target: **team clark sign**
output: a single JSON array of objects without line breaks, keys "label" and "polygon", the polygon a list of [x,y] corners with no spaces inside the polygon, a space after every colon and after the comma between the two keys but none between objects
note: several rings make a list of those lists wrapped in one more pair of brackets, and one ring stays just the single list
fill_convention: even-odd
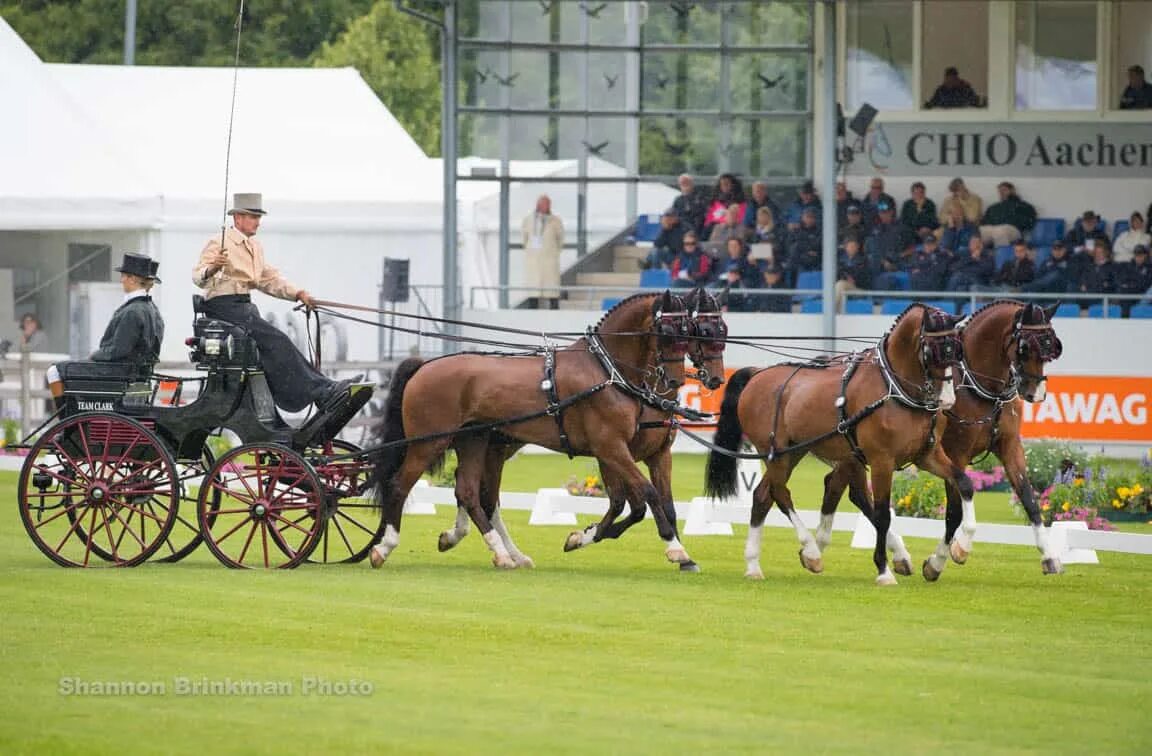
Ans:
[{"label": "team clark sign", "polygon": [[1038,404],[1023,403],[1022,435],[1033,438],[1046,437],[1091,441],[1152,442],[1152,426],[1149,421],[1151,379],[1128,377],[1049,376],[1046,399]]}]

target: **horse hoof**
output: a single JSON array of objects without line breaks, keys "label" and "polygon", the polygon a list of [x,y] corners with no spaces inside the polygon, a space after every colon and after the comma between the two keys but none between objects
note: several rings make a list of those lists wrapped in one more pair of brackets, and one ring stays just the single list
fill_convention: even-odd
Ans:
[{"label": "horse hoof", "polygon": [[514,559],[518,568],[530,569],[534,569],[535,565],[534,561],[528,555],[522,555]]},{"label": "horse hoof", "polygon": [[822,558],[809,558],[805,556],[803,549],[800,549],[799,554],[800,562],[804,568],[815,574],[820,574],[823,570]]},{"label": "horse hoof", "polygon": [[690,559],[689,561],[680,563],[679,568],[680,572],[693,573],[699,573],[700,569],[699,565]]},{"label": "horse hoof", "polygon": [[896,574],[904,576],[909,576],[913,575],[912,566],[909,559],[901,559],[899,560],[894,560],[892,564],[893,570]]},{"label": "horse hoof", "polygon": [[929,559],[923,561],[922,570],[922,575],[927,582],[936,582],[942,573],[940,571],[933,567]]},{"label": "horse hoof", "polygon": [[746,570],[744,577],[749,580],[761,581],[765,579],[763,572],[758,568]]},{"label": "horse hoof", "polygon": [[690,563],[691,560],[684,549],[680,548],[672,548],[665,552],[667,560],[670,562],[679,564]]},{"label": "horse hoof", "polygon": [[564,552],[570,552],[579,549],[583,544],[583,535],[582,531],[573,531],[568,536],[564,545]]},{"label": "horse hoof", "polygon": [[451,549],[458,543],[449,539],[449,531],[444,531],[439,535],[438,542],[438,551],[442,553]]},{"label": "horse hoof", "polygon": [[893,586],[897,585],[897,581],[894,575],[886,571],[886,572],[877,576],[876,581],[876,585],[881,586]]},{"label": "horse hoof", "polygon": [[494,554],[492,560],[493,564],[496,568],[504,570],[511,570],[516,568],[517,564],[510,556],[506,555]]},{"label": "horse hoof", "polygon": [[962,546],[955,540],[950,545],[950,554],[953,561],[959,565],[965,565],[970,555],[970,551]]},{"label": "horse hoof", "polygon": [[1042,559],[1042,572],[1046,575],[1055,575],[1062,574],[1064,571],[1063,566],[1060,560],[1055,558]]},{"label": "horse hoof", "polygon": [[380,553],[378,546],[373,546],[369,553],[369,559],[371,568],[376,569],[380,568],[386,562],[386,557]]}]

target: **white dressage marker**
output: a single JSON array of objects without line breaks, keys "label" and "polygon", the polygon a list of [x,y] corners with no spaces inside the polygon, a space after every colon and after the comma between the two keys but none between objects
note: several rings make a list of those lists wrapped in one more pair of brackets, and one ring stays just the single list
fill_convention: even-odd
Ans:
[{"label": "white dressage marker", "polygon": [[453,492],[449,501],[439,501],[444,498],[441,492],[448,491],[452,489],[432,488],[427,480],[419,480],[411,490],[404,504],[403,513],[407,515],[436,515],[436,503],[443,503],[455,506],[455,497]]},{"label": "white dressage marker", "polygon": [[546,488],[537,490],[535,502],[530,514],[529,525],[577,525],[576,515],[570,512],[558,511],[554,508],[554,499],[570,497],[569,492],[563,488]]}]

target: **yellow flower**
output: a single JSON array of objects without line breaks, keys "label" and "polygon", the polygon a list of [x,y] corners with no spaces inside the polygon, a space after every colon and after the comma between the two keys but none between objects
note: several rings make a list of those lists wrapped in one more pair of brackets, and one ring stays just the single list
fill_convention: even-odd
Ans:
[{"label": "yellow flower", "polygon": [[1122,498],[1127,498],[1131,495],[1131,491],[1128,487],[1121,486],[1116,489],[1117,495]]},{"label": "yellow flower", "polygon": [[1043,502],[1040,507],[1042,511],[1047,511],[1051,509],[1051,504],[1048,502]]},{"label": "yellow flower", "polygon": [[1083,486],[1084,482],[1083,478],[1076,478],[1073,482],[1073,487],[1078,487]]},{"label": "yellow flower", "polygon": [[1131,495],[1137,496],[1144,492],[1144,490],[1140,484],[1136,484],[1131,490]]},{"label": "yellow flower", "polygon": [[1064,501],[1062,505],[1062,509],[1065,513],[1066,512],[1070,511],[1071,507],[1071,505],[1068,501]]},{"label": "yellow flower", "polygon": [[1114,498],[1111,503],[1114,509],[1122,509],[1124,505],[1122,502]]},{"label": "yellow flower", "polygon": [[585,478],[585,487],[589,488],[593,488],[597,486],[599,482],[598,477],[594,475],[590,475]]}]

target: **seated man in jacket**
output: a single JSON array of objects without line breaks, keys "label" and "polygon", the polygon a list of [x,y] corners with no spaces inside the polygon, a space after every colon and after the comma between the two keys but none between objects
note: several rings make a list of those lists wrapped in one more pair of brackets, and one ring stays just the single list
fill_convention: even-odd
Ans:
[{"label": "seated man in jacket", "polygon": [[1062,293],[1070,291],[1076,280],[1073,274],[1073,268],[1064,242],[1058,240],[1053,243],[1050,255],[1039,267],[1032,281],[1021,286],[1021,292],[1052,293]]},{"label": "seated man in jacket", "polygon": [[[792,312],[792,296],[785,294],[763,294],[754,296],[755,302],[754,309],[759,312],[788,313]],[[774,263],[768,263],[761,268],[764,278],[763,289],[784,289],[788,287],[784,281],[784,271],[780,266]]]},{"label": "seated man in jacket", "polygon": [[738,293],[742,289],[759,289],[764,287],[764,277],[756,262],[749,257],[746,247],[739,239],[729,238],[726,245],[727,259],[725,263],[725,274],[722,280],[726,282],[730,289],[728,309],[732,312],[751,312],[756,310],[755,296]]},{"label": "seated man in jacket", "polygon": [[1097,240],[1109,241],[1109,237],[1104,229],[1099,217],[1094,211],[1088,210],[1083,213],[1080,220],[1066,235],[1064,241],[1067,248],[1074,254],[1086,251],[1090,258],[1092,254],[1091,249]]},{"label": "seated man in jacket", "polygon": [[705,286],[712,280],[713,264],[712,258],[701,251],[695,231],[684,234],[683,248],[673,262],[671,272],[673,280],[673,286],[679,288],[693,288],[697,286]]},{"label": "seated man in jacket", "polygon": [[[98,347],[90,356],[90,360],[100,362],[126,363],[133,366],[132,373],[136,379],[147,379],[159,355],[164,333],[164,321],[150,295],[153,284],[161,282],[157,275],[158,263],[146,255],[126,253],[120,266],[114,269],[120,274],[120,282],[124,292],[124,301],[114,313],[105,330]],[[63,400],[63,386],[57,366],[52,366],[46,372],[46,379],[58,408]]]},{"label": "seated man in jacket", "polygon": [[821,270],[823,244],[822,229],[818,223],[818,215],[812,208],[806,208],[802,214],[801,226],[789,236],[787,262],[785,266],[786,282],[791,286],[795,286],[800,272]]},{"label": "seated man in jacket", "polygon": [[980,226],[980,235],[984,243],[999,247],[1009,245],[1029,231],[1036,225],[1036,209],[1017,195],[1014,185],[1006,181],[997,185],[1000,201],[990,206],[985,213]]},{"label": "seated man in jacket", "polygon": [[925,233],[922,239],[922,250],[916,253],[908,265],[907,270],[909,277],[909,290],[914,291],[939,291],[943,289],[951,262],[951,255],[941,248],[938,241],[933,233]]},{"label": "seated man in jacket", "polygon": [[[1098,241],[1092,253],[1093,261],[1091,265],[1083,269],[1080,274],[1078,290],[1082,293],[1116,293],[1116,272],[1111,257],[1111,249],[1107,243]],[[1081,306],[1092,302],[1081,299]],[[1094,300],[1098,302],[1102,300]]]},{"label": "seated man in jacket", "polygon": [[669,209],[661,216],[661,230],[654,241],[653,246],[647,258],[642,264],[643,269],[670,269],[675,258],[682,250],[683,237],[687,230],[684,224],[673,209]]},{"label": "seated man in jacket", "polygon": [[842,251],[838,255],[837,278],[835,285],[835,293],[839,309],[843,310],[846,291],[865,290],[872,288],[872,272],[870,264],[862,249],[860,239],[855,236],[850,236],[845,239]]},{"label": "seated man in jacket", "polygon": [[985,248],[983,243],[979,237],[974,237],[970,240],[967,254],[957,255],[951,267],[946,287],[948,291],[970,291],[977,287],[987,286],[991,281],[994,271],[994,258]]},{"label": "seated man in jacket", "polygon": [[1011,292],[1016,292],[1035,278],[1035,266],[1030,256],[1031,245],[1023,239],[1015,241],[1013,252],[1013,259],[1005,262],[994,278],[994,285],[999,290]]},{"label": "seated man in jacket", "polygon": [[[1116,273],[1116,291],[1121,294],[1143,294],[1152,289],[1152,265],[1150,259],[1148,246],[1138,245],[1133,250],[1133,259],[1129,262],[1118,265]],[[1124,317],[1128,317],[1133,301],[1121,302]]]}]

